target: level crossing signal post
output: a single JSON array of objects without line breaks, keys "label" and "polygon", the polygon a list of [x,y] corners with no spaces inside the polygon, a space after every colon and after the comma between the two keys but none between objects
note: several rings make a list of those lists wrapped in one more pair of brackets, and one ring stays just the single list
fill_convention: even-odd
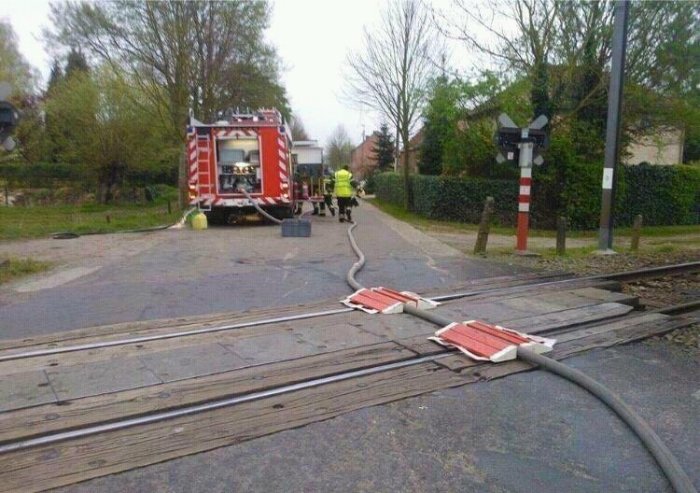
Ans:
[{"label": "level crossing signal post", "polygon": [[532,180],[532,170],[533,164],[540,165],[545,161],[539,152],[545,149],[548,142],[547,135],[543,129],[549,121],[545,115],[541,115],[531,122],[528,126],[519,128],[507,114],[503,113],[498,117],[498,129],[496,135],[496,142],[499,149],[496,159],[499,163],[507,161],[515,161],[516,156],[520,169],[516,253],[521,254],[528,254],[527,245],[529,226],[529,217]]}]

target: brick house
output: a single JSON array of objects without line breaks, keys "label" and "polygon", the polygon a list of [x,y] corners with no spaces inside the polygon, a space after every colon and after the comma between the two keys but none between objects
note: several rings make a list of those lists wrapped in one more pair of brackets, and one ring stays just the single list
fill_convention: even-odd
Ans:
[{"label": "brick house", "polygon": [[363,141],[351,151],[351,157],[350,170],[355,178],[363,178],[370,174],[370,173],[377,165],[376,157],[374,151],[378,139],[379,133],[375,131],[370,135],[365,137]]},{"label": "brick house", "polygon": [[[424,139],[424,127],[421,127],[415,135],[409,139],[408,151],[409,169],[410,173],[418,173],[418,165],[420,158],[420,149]],[[399,152],[398,171],[402,171],[403,167],[405,149],[403,149]]]}]

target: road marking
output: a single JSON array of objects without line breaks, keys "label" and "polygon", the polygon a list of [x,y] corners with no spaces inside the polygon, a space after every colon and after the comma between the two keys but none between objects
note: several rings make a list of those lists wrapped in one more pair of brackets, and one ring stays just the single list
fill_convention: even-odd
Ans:
[{"label": "road marking", "polygon": [[286,262],[296,257],[298,253],[298,248],[296,248],[291,251],[286,252],[283,258],[283,262]]},{"label": "road marking", "polygon": [[88,275],[100,269],[103,266],[97,266],[93,267],[79,267],[60,271],[52,275],[47,277],[26,282],[21,284],[15,288],[16,292],[24,293],[37,291],[45,289],[50,289],[72,281],[84,276]]}]

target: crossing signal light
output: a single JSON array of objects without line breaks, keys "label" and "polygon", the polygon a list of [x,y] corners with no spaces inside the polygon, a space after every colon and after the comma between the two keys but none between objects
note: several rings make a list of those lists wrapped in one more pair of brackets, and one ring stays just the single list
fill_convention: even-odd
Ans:
[{"label": "crossing signal light", "polygon": [[533,163],[538,165],[543,163],[543,159],[539,152],[546,148],[548,144],[548,139],[547,134],[543,129],[549,121],[544,115],[541,115],[530,123],[527,127],[519,128],[512,120],[509,116],[504,113],[498,117],[498,128],[494,138],[496,145],[499,150],[496,160],[500,163],[507,161],[517,161],[522,143],[533,143]]},{"label": "crossing signal light", "polygon": [[19,121],[19,114],[16,108],[8,101],[5,100],[11,94],[11,86],[5,82],[0,82],[0,144],[8,151],[13,150],[16,144],[14,140],[11,136]]}]

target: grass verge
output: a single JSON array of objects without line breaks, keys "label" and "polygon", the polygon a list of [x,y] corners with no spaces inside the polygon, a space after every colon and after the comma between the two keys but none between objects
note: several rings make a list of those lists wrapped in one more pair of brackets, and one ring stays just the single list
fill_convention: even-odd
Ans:
[{"label": "grass verge", "polygon": [[56,206],[0,207],[0,240],[10,240],[46,237],[58,232],[70,232],[79,234],[96,233],[106,233],[153,227],[170,224],[178,220],[181,214],[175,206],[168,215],[167,204],[160,203],[153,205],[106,205]]},{"label": "grass verge", "polygon": [[11,258],[0,261],[0,284],[2,284],[16,279],[25,276],[45,271],[51,268],[52,264],[49,262],[39,261],[28,258],[22,259]]},{"label": "grass verge", "polygon": [[[472,231],[476,232],[478,229],[478,225],[458,222],[429,219],[412,212],[408,212],[400,206],[383,202],[375,198],[364,200],[375,206],[380,210],[399,220],[406,222],[420,229],[427,230],[449,232]],[[498,226],[491,226],[490,231],[498,234],[511,235],[515,235],[515,228]]]}]

